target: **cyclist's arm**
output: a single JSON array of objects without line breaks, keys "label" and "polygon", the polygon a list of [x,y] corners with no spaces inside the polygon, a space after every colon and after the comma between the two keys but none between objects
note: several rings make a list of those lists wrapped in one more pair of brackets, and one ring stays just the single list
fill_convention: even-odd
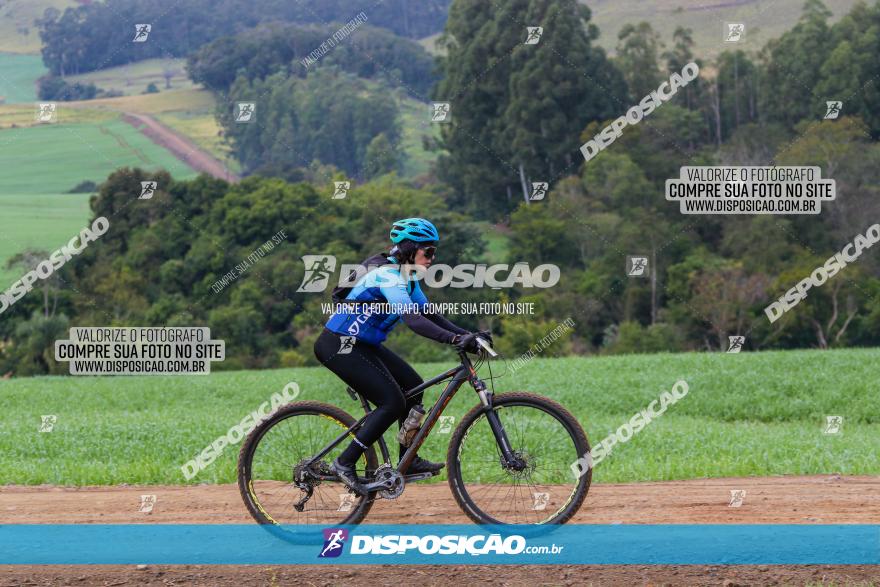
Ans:
[{"label": "cyclist's arm", "polygon": [[[400,314],[402,319],[407,326],[415,332],[420,335],[442,343],[450,344],[454,341],[457,334],[432,322],[421,313],[416,311],[417,306],[407,291],[405,281],[397,273],[396,277],[386,272],[384,277],[390,277],[380,287],[383,294],[389,304],[410,309],[410,311],[405,311]],[[393,280],[393,284],[387,282]]]},{"label": "cyclist's arm", "polygon": [[423,315],[434,324],[453,333],[466,335],[471,332],[456,325],[444,317],[442,314],[431,312],[429,304],[427,299],[417,281],[416,283],[411,298],[421,309]]}]

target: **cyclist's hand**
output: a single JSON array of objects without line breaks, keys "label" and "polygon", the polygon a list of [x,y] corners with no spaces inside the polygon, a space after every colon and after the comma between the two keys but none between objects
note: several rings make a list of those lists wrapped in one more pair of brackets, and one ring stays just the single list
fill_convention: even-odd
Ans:
[{"label": "cyclist's hand", "polygon": [[460,350],[472,353],[478,353],[480,348],[476,340],[478,334],[474,333],[472,333],[465,335],[458,335],[453,343]]}]

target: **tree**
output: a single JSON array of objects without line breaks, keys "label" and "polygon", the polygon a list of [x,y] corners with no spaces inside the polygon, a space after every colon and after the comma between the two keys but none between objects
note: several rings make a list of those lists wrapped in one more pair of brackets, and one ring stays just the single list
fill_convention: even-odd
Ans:
[{"label": "tree", "polygon": [[[572,124],[584,127],[591,120],[610,118],[624,107],[625,88],[623,79],[601,51],[591,46],[597,32],[589,24],[589,11],[572,0],[515,0],[496,7],[479,0],[455,0],[451,6],[446,32],[441,41],[447,52],[439,64],[444,77],[434,94],[436,101],[451,102],[451,122],[442,126],[442,145],[447,154],[438,161],[439,176],[462,195],[460,200],[482,216],[495,217],[515,207],[519,192],[527,200],[532,181],[551,181],[578,161],[578,138],[570,132]],[[537,44],[525,44],[527,26],[542,26],[544,31]]]},{"label": "tree", "polygon": [[659,68],[659,51],[662,46],[659,36],[652,28],[649,23],[644,21],[637,24],[626,24],[620,31],[618,35],[617,55],[615,62],[623,73],[628,87],[630,100],[633,104],[637,103],[645,96],[656,90],[662,79],[662,74]]},{"label": "tree", "polygon": [[386,133],[379,133],[369,144],[366,149],[364,167],[364,176],[369,179],[377,177],[396,170],[399,165],[399,155],[395,147],[388,139]]},{"label": "tree", "polygon": [[796,25],[778,39],[769,42],[762,51],[766,65],[761,86],[761,111],[767,120],[782,122],[790,127],[800,120],[814,113],[816,103],[814,89],[820,77],[822,66],[831,49],[833,41],[828,24],[831,13],[820,0],[807,0],[800,18]]},{"label": "tree", "polygon": [[[53,272],[47,279],[40,279],[35,285],[41,289],[43,294],[43,318],[50,318],[54,316],[58,305],[58,293],[60,289],[60,279],[57,272]],[[48,260],[50,255],[48,251],[29,248],[9,258],[6,263],[6,268],[9,269],[17,267],[27,272],[35,270],[40,263]]]}]

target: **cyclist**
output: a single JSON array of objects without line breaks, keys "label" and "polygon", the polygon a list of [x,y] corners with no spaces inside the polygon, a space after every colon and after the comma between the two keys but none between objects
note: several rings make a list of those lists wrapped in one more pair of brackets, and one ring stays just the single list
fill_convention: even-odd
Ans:
[{"label": "cyclist", "polygon": [[[356,433],[348,447],[333,461],[331,468],[348,488],[361,495],[365,492],[355,472],[355,464],[367,448],[380,438],[396,419],[401,426],[412,407],[422,402],[422,392],[406,401],[404,392],[421,384],[423,380],[407,362],[382,345],[388,334],[401,320],[416,333],[441,343],[456,344],[471,332],[457,326],[439,314],[429,312],[428,301],[407,265],[430,266],[437,250],[439,235],[434,225],[423,218],[408,218],[394,222],[389,235],[394,246],[386,256],[369,258],[364,264],[374,264],[378,260],[388,263],[370,270],[357,280],[345,299],[360,304],[349,312],[337,312],[331,316],[314,346],[314,352],[320,362],[376,406]],[[416,456],[406,472],[412,474],[438,471],[445,466]],[[365,306],[372,303],[393,305],[389,310],[401,313],[378,313]],[[464,339],[469,351],[476,351],[476,340]],[[400,457],[407,447],[400,445]]]}]

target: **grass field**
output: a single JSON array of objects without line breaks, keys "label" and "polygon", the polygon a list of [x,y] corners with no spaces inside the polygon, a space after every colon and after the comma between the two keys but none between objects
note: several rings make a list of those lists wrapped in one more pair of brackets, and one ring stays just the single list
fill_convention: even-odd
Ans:
[{"label": "grass field", "polygon": [[7,128],[17,120],[23,124],[33,124],[33,111],[31,107],[17,109],[9,106],[0,109],[0,127],[8,126],[0,132],[0,223],[0,286],[4,290],[21,275],[21,269],[6,269],[6,259],[29,246],[51,251],[67,241],[85,225],[89,217],[88,194],[64,194],[85,179],[100,183],[115,169],[125,166],[139,166],[143,168],[166,168],[177,178],[194,177],[195,172],[110,112],[67,110],[60,111],[61,120],[79,120],[75,123],[47,124],[29,127]]},{"label": "grass field", "polygon": [[27,193],[58,193],[67,191],[83,180],[102,181],[115,169],[125,166],[140,166],[146,168],[166,168],[177,178],[196,176],[194,172],[163,149],[157,146],[131,126],[119,120],[111,120],[96,124],[48,124],[30,128],[5,129],[0,136],[0,165],[5,171],[0,178],[0,193],[22,194]]},{"label": "grass field", "polygon": [[35,19],[42,16],[46,8],[53,7],[63,12],[65,8],[77,6],[76,0],[7,0],[0,3],[0,52],[38,54],[41,47],[41,42],[38,29],[33,24]]},{"label": "grass field", "polygon": [[[143,94],[150,83],[154,83],[161,92],[180,89],[192,89],[197,87],[188,77],[185,69],[186,59],[156,59],[144,60],[128,64],[72,76],[65,78],[71,83],[78,82],[86,84],[92,83],[102,90],[114,90],[129,95],[136,95]],[[166,89],[166,81],[163,75],[166,69],[172,74],[171,81],[171,88]]]},{"label": "grass field", "polygon": [[[616,37],[625,24],[648,21],[669,49],[672,45],[672,35],[677,25],[692,29],[695,44],[694,54],[704,59],[716,56],[722,51],[736,49],[757,53],[770,39],[777,38],[795,25],[802,12],[805,0],[775,0],[771,1],[745,0],[706,2],[699,0],[651,0],[636,2],[621,2],[617,0],[579,0],[592,10],[592,22],[601,29],[598,44],[613,53],[618,41]],[[825,0],[824,4],[832,11],[836,20],[848,13],[857,0]],[[745,35],[739,43],[726,43],[723,36],[726,32],[726,23],[745,23]]]},{"label": "grass field", "polygon": [[[737,355],[696,353],[590,358],[536,359],[518,371],[497,381],[497,391],[526,390],[544,394],[562,403],[580,420],[592,443],[598,442],[682,378],[689,383],[689,394],[597,466],[594,475],[595,483],[733,476],[834,473],[851,474],[880,474],[880,414],[876,409],[879,349],[854,350],[747,353]],[[53,377],[0,381],[0,397],[4,398],[0,430],[0,483],[84,485],[131,483],[184,483],[179,467],[291,381],[296,381],[302,390],[299,398],[334,403],[355,414],[355,406],[336,377],[320,367],[252,372],[222,372],[203,377],[146,377],[124,378]],[[237,447],[230,449],[191,482],[233,482]],[[444,460],[449,437],[435,430],[421,452],[427,459]],[[444,412],[458,419],[477,402],[470,388],[463,388]],[[827,415],[844,416],[843,433],[829,436],[821,431]],[[39,433],[40,415],[58,416],[52,433]],[[447,365],[416,365],[423,377],[437,373]],[[427,392],[426,403],[436,400],[438,389]]]},{"label": "grass field", "polygon": [[5,261],[26,248],[34,248],[52,252],[79,232],[87,223],[90,213],[88,202],[91,194],[2,194],[2,218],[0,218],[0,289],[4,290],[12,283],[21,277],[24,271],[19,268],[7,269]]},{"label": "grass field", "polygon": [[36,80],[46,72],[41,56],[31,55],[0,54],[0,95],[3,99],[3,103],[9,104],[27,102],[32,103],[37,100],[36,85]]}]

